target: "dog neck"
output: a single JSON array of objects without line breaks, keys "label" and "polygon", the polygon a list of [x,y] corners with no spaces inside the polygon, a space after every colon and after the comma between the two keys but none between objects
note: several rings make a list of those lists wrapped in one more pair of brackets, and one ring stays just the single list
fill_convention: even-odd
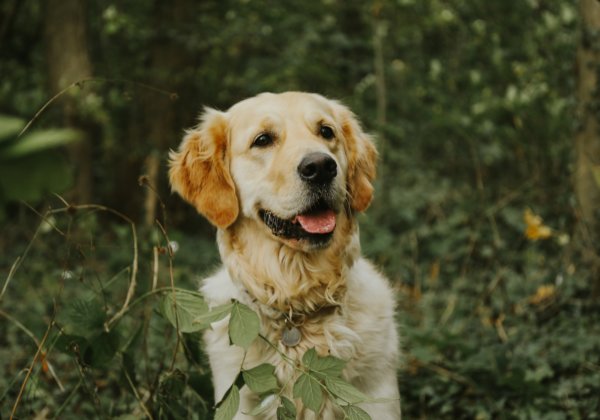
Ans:
[{"label": "dog neck", "polygon": [[218,234],[219,251],[231,278],[248,292],[251,298],[259,304],[279,313],[301,313],[308,314],[318,312],[321,308],[338,305],[345,295],[347,274],[360,253],[358,229],[352,218],[344,213],[339,219],[332,242],[327,248],[309,252],[296,250],[269,235],[258,222],[248,219],[242,219],[226,230],[220,230]]}]

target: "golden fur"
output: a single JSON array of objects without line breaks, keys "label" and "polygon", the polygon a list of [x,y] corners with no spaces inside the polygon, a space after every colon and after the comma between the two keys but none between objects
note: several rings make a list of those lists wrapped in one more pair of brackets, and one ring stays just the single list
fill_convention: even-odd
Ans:
[{"label": "golden fur", "polygon": [[[217,240],[224,267],[203,282],[202,291],[211,307],[237,299],[255,309],[261,318],[261,332],[290,357],[299,360],[307,349],[314,348],[322,355],[330,354],[348,361],[343,376],[370,397],[387,399],[383,402],[360,405],[375,419],[400,419],[399,395],[395,372],[398,355],[398,341],[394,317],[395,302],[387,281],[361,255],[355,214],[365,210],[371,203],[377,153],[370,138],[361,128],[354,115],[343,105],[315,94],[288,92],[281,94],[262,94],[238,103],[224,113],[207,108],[198,127],[187,133],[178,151],[171,154],[170,180],[173,188],[218,228]],[[266,208],[284,219],[293,218],[307,205],[309,192],[295,170],[304,156],[312,152],[319,152],[334,159],[338,170],[331,186],[331,195],[339,206],[331,239],[325,246],[316,247],[306,239],[287,239],[274,235],[259,216],[259,210]],[[243,359],[243,349],[229,345],[226,319],[213,325],[204,338],[213,373],[216,400],[220,400],[235,378]],[[250,368],[265,362],[275,365],[280,385],[286,385],[286,395],[291,399],[296,372],[281,360],[281,356],[264,342],[257,340],[249,349],[244,360],[244,368]],[[286,314],[301,314],[303,321],[301,326],[302,340],[297,346],[287,347],[280,342]],[[327,400],[318,415],[302,407],[297,400],[299,418],[342,418],[343,414]],[[249,418],[245,415],[257,402],[257,397],[244,387],[238,418]],[[253,140],[261,133],[269,133],[275,141],[270,147],[253,147]],[[318,134],[321,125],[332,127],[335,137],[325,140]],[[260,418],[276,418],[272,410]]]}]

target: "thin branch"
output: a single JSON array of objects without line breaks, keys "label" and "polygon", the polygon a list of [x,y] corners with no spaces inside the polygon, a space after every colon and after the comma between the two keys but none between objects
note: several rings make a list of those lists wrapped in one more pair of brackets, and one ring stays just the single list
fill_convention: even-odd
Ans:
[{"label": "thin branch", "polygon": [[[166,248],[169,262],[169,271],[170,285],[172,290],[173,306],[176,308],[177,305],[174,280],[173,265],[173,260],[174,254],[172,249],[170,245],[170,240],[166,229],[159,220],[155,220],[155,222],[161,231],[167,244]],[[173,370],[176,362],[178,349],[181,342],[181,335],[179,325],[178,317],[177,313],[179,312],[175,311],[176,331],[176,335],[177,339],[172,360],[170,369]]]},{"label": "thin branch", "polygon": [[10,282],[14,276],[16,272],[29,252],[41,230],[42,225],[46,221],[42,221],[38,225],[34,234],[25,249],[22,255],[16,259],[5,281],[5,283],[0,294],[0,303],[4,295]]},{"label": "thin branch", "polygon": [[82,380],[80,377],[78,384],[74,387],[65,400],[57,410],[53,418],[53,419],[57,419],[62,412],[66,408],[78,391],[82,384]]},{"label": "thin branch", "polygon": [[35,364],[37,363],[42,352],[42,349],[48,337],[54,323],[55,311],[49,323],[45,333],[39,345],[25,377],[22,384],[17,397],[13,406],[9,419],[12,420],[14,419],[16,412],[22,398],[24,391],[34,369]]},{"label": "thin branch", "polygon": [[154,418],[153,417],[139,394],[129,374],[121,362],[121,366],[122,370],[124,373],[130,387],[142,410],[147,417],[152,420]]},{"label": "thin branch", "polygon": [[138,239],[135,224],[129,217],[114,209],[105,206],[94,204],[88,204],[84,205],[73,205],[63,208],[49,211],[48,213],[52,214],[75,210],[88,210],[92,209],[107,212],[113,214],[129,223],[131,227],[133,243],[133,259],[130,279],[130,283],[125,300],[120,310],[109,320],[105,324],[106,331],[109,331],[111,326],[123,316],[135,292],[137,283],[138,263]]},{"label": "thin branch", "polygon": [[125,79],[113,79],[93,77],[81,79],[72,83],[57,93],[44,104],[36,113],[21,131],[18,135],[17,139],[21,137],[39,117],[50,105],[68,91],[74,87],[80,87],[88,83],[121,83],[135,85],[154,92],[165,95],[172,99],[177,99],[177,94],[173,92],[169,92],[150,85]]},{"label": "thin branch", "polygon": [[152,269],[153,274],[152,278],[151,291],[155,290],[157,286],[158,279],[159,259],[158,260],[159,255],[157,246],[154,246],[153,249],[153,271]]}]

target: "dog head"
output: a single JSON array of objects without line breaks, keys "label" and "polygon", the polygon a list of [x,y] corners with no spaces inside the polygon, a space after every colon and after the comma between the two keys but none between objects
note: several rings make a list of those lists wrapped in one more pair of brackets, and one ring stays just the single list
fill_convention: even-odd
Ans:
[{"label": "dog head", "polygon": [[346,217],[356,211],[363,211],[369,206],[373,193],[372,181],[375,176],[376,151],[369,136],[364,133],[354,115],[345,106],[316,94],[288,92],[280,94],[265,93],[238,103],[225,112],[206,109],[198,126],[187,133],[178,151],[171,152],[169,176],[173,190],[177,192],[219,229],[228,229],[242,218],[261,226],[261,232],[296,249],[310,250],[327,247],[335,234],[340,217]]}]

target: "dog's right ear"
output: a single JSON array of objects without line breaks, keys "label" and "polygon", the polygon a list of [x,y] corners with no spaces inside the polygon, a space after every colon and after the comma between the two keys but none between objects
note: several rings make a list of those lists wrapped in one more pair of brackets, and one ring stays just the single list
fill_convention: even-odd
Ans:
[{"label": "dog's right ear", "polygon": [[218,111],[207,108],[202,116],[200,124],[195,128],[187,132],[177,152],[171,150],[169,176],[172,190],[180,194],[185,200],[189,202],[214,225],[224,229],[230,226],[238,217],[239,207],[234,184],[230,173],[227,155],[228,137],[228,125],[224,114]]}]

